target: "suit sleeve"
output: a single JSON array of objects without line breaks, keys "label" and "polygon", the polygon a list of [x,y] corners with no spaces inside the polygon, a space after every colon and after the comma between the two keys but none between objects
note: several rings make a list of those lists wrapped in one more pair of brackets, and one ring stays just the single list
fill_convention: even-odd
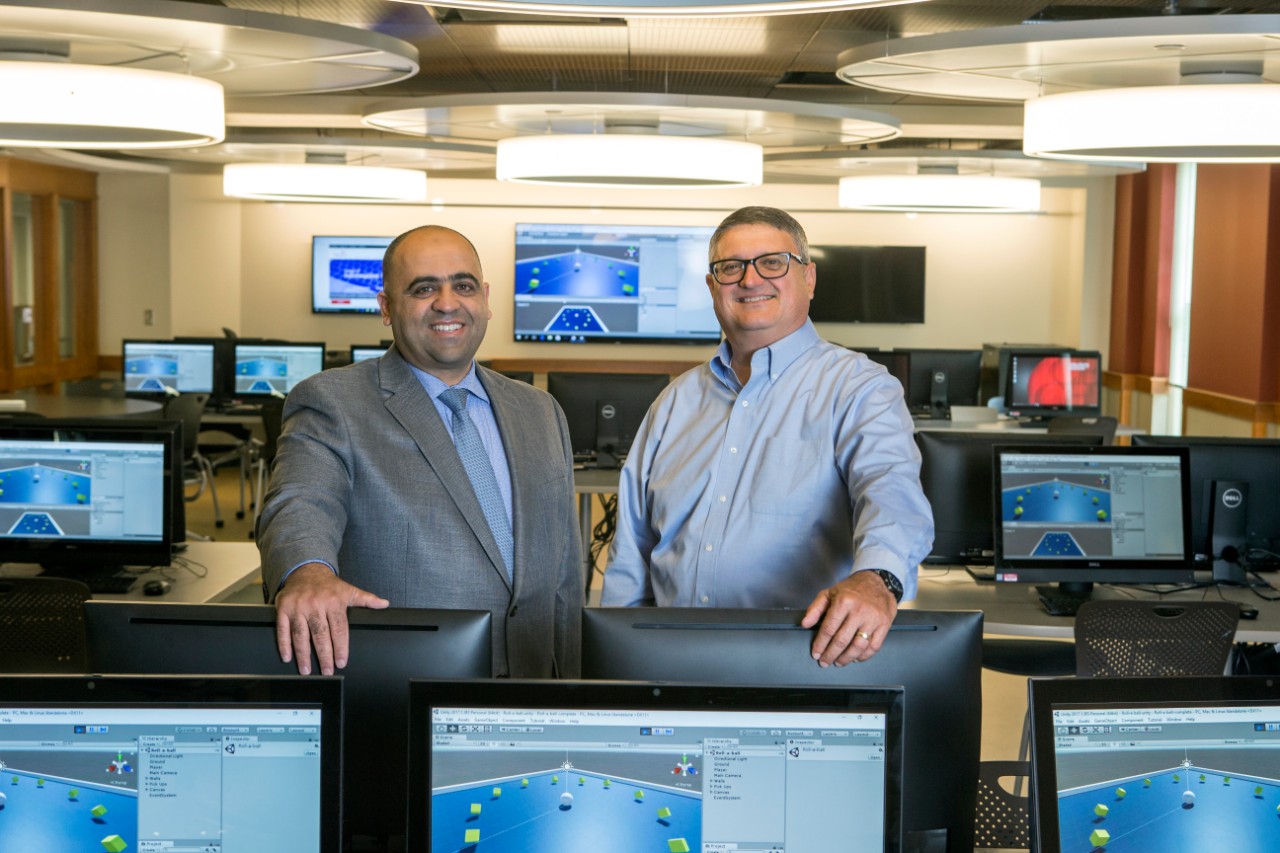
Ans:
[{"label": "suit sleeve", "polygon": [[284,411],[282,433],[256,533],[261,556],[265,590],[272,599],[286,573],[303,562],[321,560],[340,572],[339,553],[346,527],[352,486],[349,429],[340,407],[332,404],[319,383],[303,382],[290,392]]},{"label": "suit sleeve", "polygon": [[561,501],[563,518],[559,522],[568,533],[559,571],[555,607],[555,655],[557,676],[563,678],[578,678],[581,670],[581,614],[584,602],[584,589],[582,544],[576,515],[573,488],[572,450],[566,420],[558,405],[553,403],[554,414],[562,441],[565,468],[568,479],[568,500]]}]

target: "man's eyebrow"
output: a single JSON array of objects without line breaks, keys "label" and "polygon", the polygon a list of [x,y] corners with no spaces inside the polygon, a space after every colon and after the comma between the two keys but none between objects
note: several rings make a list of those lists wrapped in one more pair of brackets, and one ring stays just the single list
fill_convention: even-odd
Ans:
[{"label": "man's eyebrow", "polygon": [[[466,271],[454,273],[446,278],[452,283],[467,282],[479,285],[479,279],[473,274]],[[419,284],[439,284],[443,279],[438,276],[423,275],[425,276],[419,276],[409,281],[406,285],[405,290],[408,290]]]}]

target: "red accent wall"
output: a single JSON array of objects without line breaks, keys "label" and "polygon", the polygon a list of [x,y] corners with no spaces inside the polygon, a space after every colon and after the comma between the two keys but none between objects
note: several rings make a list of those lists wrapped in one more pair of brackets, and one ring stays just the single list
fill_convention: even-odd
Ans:
[{"label": "red accent wall", "polygon": [[1169,306],[1176,166],[1169,164],[1152,164],[1145,173],[1117,177],[1111,320],[1108,369],[1114,372],[1152,377],[1167,377],[1169,361]]}]

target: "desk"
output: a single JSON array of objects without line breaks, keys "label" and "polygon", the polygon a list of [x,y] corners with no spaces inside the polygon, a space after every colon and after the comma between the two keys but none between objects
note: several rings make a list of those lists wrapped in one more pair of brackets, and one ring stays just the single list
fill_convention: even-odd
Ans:
[{"label": "desk", "polygon": [[[904,608],[983,610],[985,633],[1013,636],[1070,639],[1074,637],[1074,618],[1050,616],[1040,604],[1033,584],[1002,584],[974,581],[962,566],[921,566],[917,598],[904,604]],[[1260,611],[1257,620],[1240,620],[1236,635],[1236,642],[1257,642],[1280,643],[1280,602],[1264,601],[1248,589],[1225,587],[1197,589],[1166,594],[1159,599],[1172,603],[1208,600],[1225,600],[1246,603]],[[1093,598],[1100,600],[1155,600],[1156,596],[1127,586],[1094,585]],[[1277,590],[1267,595],[1280,595]]]},{"label": "desk", "polygon": [[56,394],[41,394],[23,390],[4,394],[8,398],[23,399],[26,403],[26,411],[37,413],[47,418],[107,418],[158,417],[164,408],[161,403],[151,400],[117,397],[68,396]]},{"label": "desk", "polygon": [[594,569],[590,553],[590,546],[592,539],[592,512],[591,497],[597,494],[613,494],[617,492],[620,479],[620,469],[574,469],[574,490],[579,502],[579,520],[583,551],[584,577],[584,589],[589,589]]},{"label": "desk", "polygon": [[[190,542],[188,548],[176,559],[190,563],[195,571],[207,570],[201,578],[179,564],[153,569],[141,574],[128,594],[95,595],[99,600],[146,601],[158,603],[209,603],[223,601],[257,581],[260,565],[259,553],[256,544],[251,542]],[[40,568],[34,565],[10,564],[0,567],[0,577],[31,577],[40,575]],[[143,583],[154,579],[168,579],[172,584],[171,589],[162,596],[147,596],[142,592]]]}]

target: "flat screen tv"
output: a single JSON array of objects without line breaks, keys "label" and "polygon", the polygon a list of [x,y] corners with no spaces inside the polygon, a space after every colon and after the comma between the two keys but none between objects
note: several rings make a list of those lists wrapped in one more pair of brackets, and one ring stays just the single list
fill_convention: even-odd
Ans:
[{"label": "flat screen tv", "polygon": [[0,549],[4,562],[37,563],[52,571],[90,571],[103,567],[168,565],[171,559],[173,490],[179,488],[172,475],[181,452],[177,429],[152,427],[141,421],[133,430],[126,426],[96,427],[91,422],[75,423],[27,419],[0,424]]},{"label": "flat screen tv", "polygon": [[944,850],[954,853],[971,852],[982,714],[981,681],[983,613],[972,611],[900,610],[881,649],[872,659],[842,667],[821,668],[809,655],[815,631],[799,626],[803,611],[700,608],[587,608],[583,611],[583,676],[591,678],[717,684],[846,686],[903,685],[907,698],[903,783],[905,850]]},{"label": "flat screen tv", "polygon": [[382,262],[384,253],[394,238],[387,236],[314,236],[312,242],[312,313],[378,313],[377,295],[382,289]]},{"label": "flat screen tv", "polygon": [[717,343],[721,336],[707,283],[709,239],[715,228],[700,226],[516,224],[514,304],[514,337],[515,341],[562,343]]},{"label": "flat screen tv", "polygon": [[817,265],[817,283],[809,314],[813,322],[852,323],[923,323],[925,319],[925,248],[916,246],[851,246],[811,245],[811,258]]},{"label": "flat screen tv", "polygon": [[1102,379],[1101,356],[1098,352],[1066,350],[1057,352],[1012,350],[1008,354],[1008,369],[1004,394],[1004,405],[1012,416],[1040,419],[1063,414],[1100,415]]}]

